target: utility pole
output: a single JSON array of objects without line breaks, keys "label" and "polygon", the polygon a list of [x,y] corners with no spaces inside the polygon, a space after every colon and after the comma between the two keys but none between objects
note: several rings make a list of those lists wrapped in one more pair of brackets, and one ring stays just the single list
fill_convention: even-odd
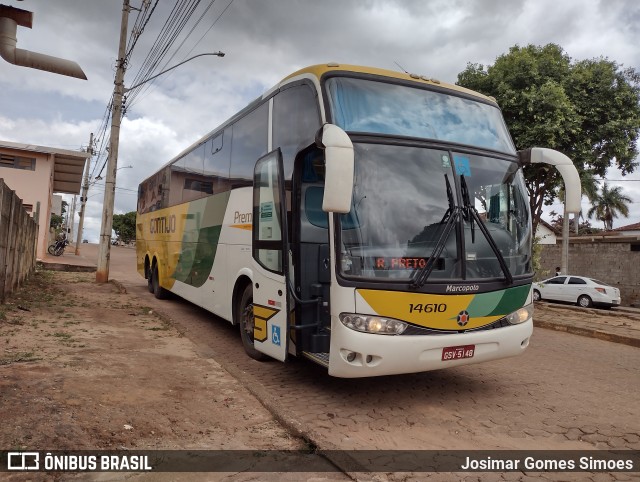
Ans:
[{"label": "utility pole", "polygon": [[89,176],[91,157],[93,154],[93,133],[91,133],[89,145],[86,151],[91,155],[86,161],[81,199],[81,204],[79,216],[80,217],[79,221],[77,237],[75,249],[75,255],[80,255],[80,245],[82,241],[84,218],[89,186]]},{"label": "utility pole", "polygon": [[76,199],[76,195],[74,195],[72,202],[71,212],[70,213],[69,234],[68,238],[70,242],[73,237],[75,230],[74,231],[75,219]]},{"label": "utility pole", "polygon": [[566,276],[569,272],[569,239],[570,235],[569,218],[568,218],[570,213],[566,210],[566,205],[564,211],[562,237],[561,265],[561,273]]},{"label": "utility pole", "polygon": [[98,283],[109,282],[109,267],[114,204],[120,128],[122,113],[122,105],[124,86],[125,63],[129,8],[129,0],[123,0],[123,6],[121,26],[116,74],[114,84],[115,84],[112,109],[109,154],[107,168],[100,239],[97,264],[96,279]]}]

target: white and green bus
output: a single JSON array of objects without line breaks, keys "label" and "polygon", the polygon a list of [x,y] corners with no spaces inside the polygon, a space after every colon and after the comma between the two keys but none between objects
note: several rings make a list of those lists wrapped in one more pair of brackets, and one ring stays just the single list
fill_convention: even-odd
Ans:
[{"label": "white and green bus", "polygon": [[256,359],[304,356],[326,367],[333,377],[361,377],[417,372],[499,359],[520,354],[527,348],[532,334],[532,223],[522,169],[529,162],[554,164],[564,176],[567,212],[580,211],[580,179],[571,161],[561,153],[537,147],[517,153],[495,99],[426,77],[351,65],[326,64],[309,67],[294,73],[180,154],[139,185],[137,228],[137,268],[156,297],[162,298],[171,292],[238,326],[246,353]]}]

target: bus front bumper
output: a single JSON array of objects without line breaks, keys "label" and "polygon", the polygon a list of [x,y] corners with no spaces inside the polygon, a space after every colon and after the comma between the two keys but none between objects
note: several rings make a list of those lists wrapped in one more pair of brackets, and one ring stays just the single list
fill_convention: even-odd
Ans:
[{"label": "bus front bumper", "polygon": [[[520,324],[501,328],[456,334],[440,335],[400,335],[396,336],[361,333],[345,327],[338,319],[332,319],[331,347],[329,361],[329,375],[346,378],[366,377],[420,372],[471,364],[515,356],[523,353],[528,346],[533,329],[532,318]],[[468,358],[450,359],[443,360],[443,349],[448,348],[473,346],[473,356]],[[464,351],[468,356],[470,347]]]}]

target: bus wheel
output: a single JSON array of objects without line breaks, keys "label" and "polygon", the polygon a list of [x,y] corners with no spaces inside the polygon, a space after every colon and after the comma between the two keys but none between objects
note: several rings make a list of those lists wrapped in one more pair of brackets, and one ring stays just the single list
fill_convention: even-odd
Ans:
[{"label": "bus wheel", "polygon": [[158,269],[156,264],[154,264],[151,277],[153,289],[154,296],[158,299],[165,299],[169,296],[169,291],[160,286]]},{"label": "bus wheel", "polygon": [[147,278],[147,283],[148,291],[151,293],[155,292],[154,291],[152,276],[152,272],[149,266],[145,267]]},{"label": "bus wheel", "polygon": [[238,323],[240,330],[241,337],[244,348],[249,357],[259,361],[263,361],[267,359],[267,356],[263,353],[255,349],[254,344],[254,319],[253,310],[252,287],[251,285],[247,285],[241,297],[236,311],[238,318]]}]

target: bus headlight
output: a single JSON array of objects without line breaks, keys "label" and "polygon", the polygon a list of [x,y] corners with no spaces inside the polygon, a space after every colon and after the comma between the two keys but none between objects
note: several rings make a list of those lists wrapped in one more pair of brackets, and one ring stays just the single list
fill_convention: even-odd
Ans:
[{"label": "bus headlight", "polygon": [[379,334],[392,335],[400,335],[405,331],[408,325],[402,321],[390,318],[368,315],[364,315],[348,313],[343,313],[339,315],[340,321],[347,327],[356,331]]},{"label": "bus headlight", "polygon": [[513,325],[522,323],[526,321],[533,316],[534,308],[533,304],[529,304],[510,314],[504,317],[504,319]]}]

